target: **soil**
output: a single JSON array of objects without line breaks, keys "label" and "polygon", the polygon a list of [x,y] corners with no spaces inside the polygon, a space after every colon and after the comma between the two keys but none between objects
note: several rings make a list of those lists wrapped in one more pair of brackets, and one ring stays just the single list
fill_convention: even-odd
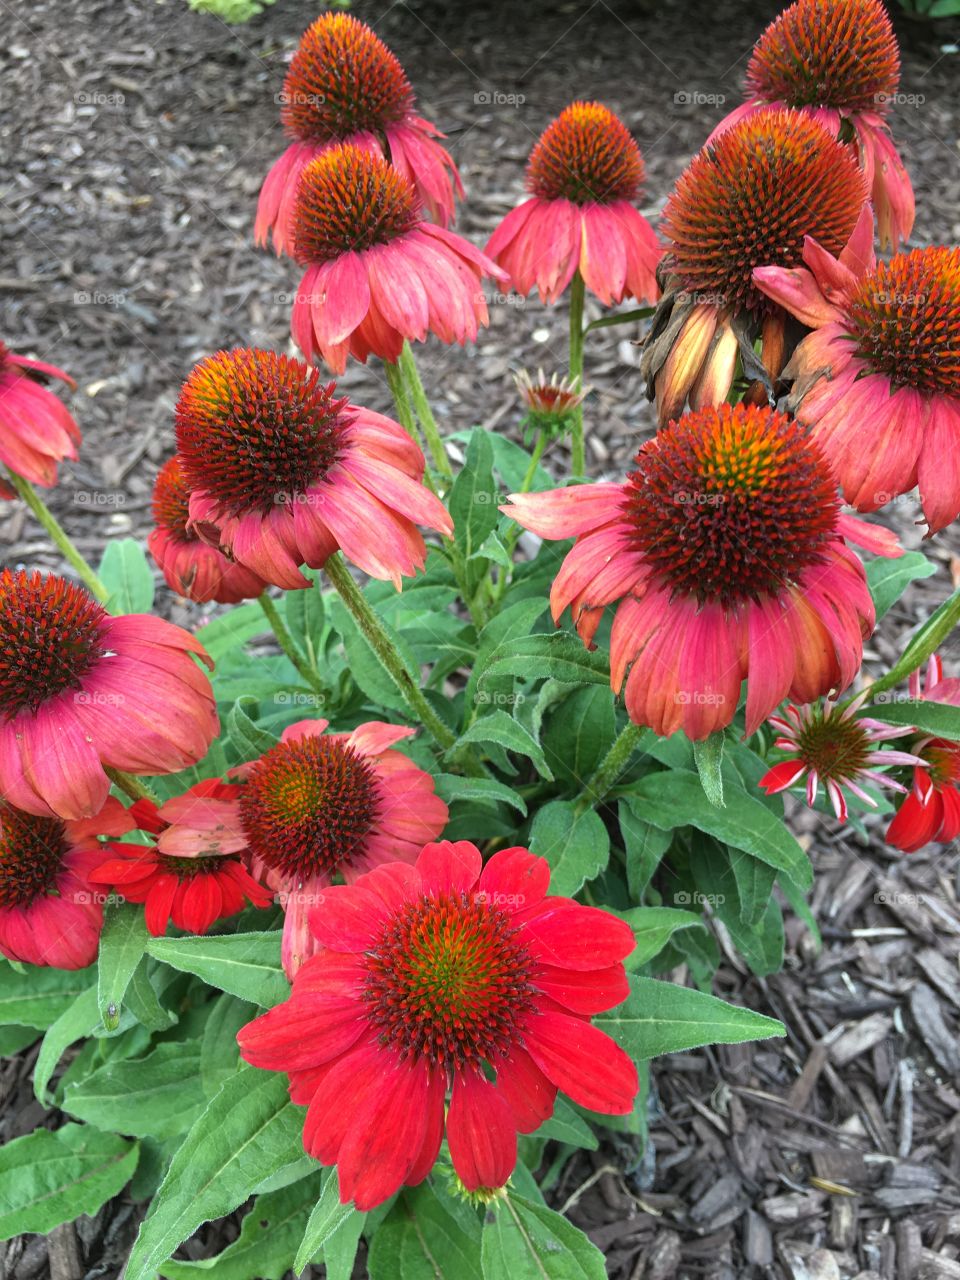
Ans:
[{"label": "soil", "polygon": [[[553,1196],[607,1253],[610,1276],[626,1279],[913,1280],[960,1276],[960,912],[955,847],[905,858],[798,811],[794,819],[818,866],[813,908],[825,939],[818,954],[804,926],[791,922],[785,972],[757,983],[730,953],[715,987],[727,999],[783,1018],[787,1042],[707,1050],[658,1061],[647,1156],[617,1142],[572,1161]],[[172,410],[180,384],[196,361],[217,348],[248,344],[286,350],[297,267],[253,248],[251,230],[258,185],[284,143],[276,115],[285,62],[318,7],[315,0],[281,0],[244,27],[232,28],[171,0],[7,0],[1,60],[4,110],[0,123],[0,337],[17,352],[62,365],[80,384],[71,404],[85,434],[81,460],[64,468],[50,505],[87,555],[96,556],[107,539],[147,533],[152,477],[172,449]],[[758,1],[644,2],[409,4],[356,4],[401,59],[417,90],[421,112],[446,132],[469,194],[457,228],[480,245],[520,195],[526,155],[545,124],[575,96],[601,98],[620,114],[639,141],[648,168],[643,211],[653,219],[679,173],[718,119],[736,104],[751,43],[779,6]],[[893,130],[918,192],[915,244],[960,240],[958,24],[913,21],[895,10],[905,69]],[[417,356],[444,431],[482,425],[515,432],[519,413],[511,375],[522,367],[564,371],[567,313],[507,294],[492,306],[491,324],[476,346],[463,351],[430,341]],[[595,476],[619,476],[654,422],[640,380],[632,325],[590,335],[588,459]],[[44,1240],[25,1236],[0,1247],[0,1278],[117,1276],[141,1211],[121,1197],[95,1217]],[[952,590],[959,539],[954,528],[927,545],[939,572],[913,587],[883,621],[867,652],[868,665],[889,664],[912,629]],[[4,1139],[59,1120],[32,1100],[30,1051],[0,1064]],[[19,503],[0,509],[0,553],[5,564],[61,568],[58,555]],[[353,366],[339,384],[357,402],[389,412],[389,394],[379,369]],[[199,1232],[186,1254],[209,1257],[236,1235],[236,1217]],[[891,517],[908,546],[919,546],[916,507],[901,502]],[[166,594],[161,606],[180,622],[198,617]],[[547,463],[561,475],[567,459],[555,448]]]}]

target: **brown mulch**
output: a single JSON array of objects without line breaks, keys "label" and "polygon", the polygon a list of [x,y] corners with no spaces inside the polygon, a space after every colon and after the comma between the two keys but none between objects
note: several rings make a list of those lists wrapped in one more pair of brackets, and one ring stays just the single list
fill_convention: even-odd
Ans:
[{"label": "brown mulch", "polygon": [[[572,1161],[552,1195],[607,1253],[610,1275],[619,1279],[927,1280],[960,1276],[960,931],[956,848],[902,858],[873,840],[868,846],[801,811],[793,817],[818,866],[813,908],[825,938],[819,955],[799,922],[790,921],[785,972],[757,983],[729,956],[718,977],[717,994],[785,1020],[788,1040],[679,1055],[657,1063],[648,1153],[618,1139]],[[0,165],[0,336],[16,350],[63,365],[80,383],[71,403],[86,436],[81,460],[66,468],[50,503],[85,553],[95,557],[107,539],[146,533],[153,475],[172,449],[171,415],[179,385],[197,359],[223,345],[250,344],[285,349],[296,268],[252,247],[251,224],[258,186],[284,141],[275,117],[285,58],[319,7],[314,0],[281,0],[247,27],[231,29],[172,0],[13,0],[5,7]],[[600,97],[620,113],[638,138],[648,167],[644,211],[653,218],[678,174],[716,121],[739,99],[739,83],[752,40],[780,5],[753,0],[693,0],[689,3],[556,2],[532,5],[476,0],[468,4],[359,3],[355,7],[397,51],[418,91],[422,112],[447,132],[469,194],[457,227],[479,244],[518,198],[526,154],[541,129],[573,96]],[[509,294],[492,306],[491,327],[465,352],[427,343],[419,362],[444,429],[514,428],[518,415],[510,374],[523,366],[564,370],[567,314]],[[911,22],[896,13],[904,59],[903,90],[925,99],[896,113],[895,133],[918,189],[917,243],[960,238],[957,72],[958,25]],[[654,422],[637,374],[636,332],[627,326],[590,335],[587,377],[593,388],[588,457],[596,474],[618,475]],[[120,1199],[46,1241],[28,1236],[0,1245],[0,1280],[117,1277],[142,1210]],[[950,592],[958,535],[948,530],[925,549],[940,562],[936,576],[913,586],[870,641],[868,666],[888,666],[910,630]],[[32,1099],[30,1051],[0,1064],[3,1140],[56,1121]],[[18,503],[0,508],[0,554],[6,564],[59,566],[56,554]],[[357,401],[387,412],[390,398],[378,369],[354,366],[340,383]],[[213,1255],[237,1234],[237,1216],[199,1232],[192,1256]],[[919,545],[915,506],[902,502],[891,516],[909,546]],[[198,617],[164,593],[159,604],[183,623]],[[518,106],[478,99],[484,92],[524,98]],[[676,95],[726,97],[697,107]],[[558,452],[547,461],[560,475],[565,459]]]}]

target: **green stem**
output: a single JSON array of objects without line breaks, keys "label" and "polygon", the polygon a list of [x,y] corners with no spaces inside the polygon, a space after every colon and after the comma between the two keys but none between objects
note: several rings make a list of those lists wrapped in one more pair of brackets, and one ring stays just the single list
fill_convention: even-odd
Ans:
[{"label": "green stem", "polygon": [[[394,645],[357,585],[340,553],[335,553],[326,561],[325,572],[375,655],[402,695],[412,713],[446,752],[456,744],[456,735],[437,715],[408,671]],[[485,772],[477,760],[464,756],[464,766],[476,776]]]},{"label": "green stem", "polygon": [[[583,386],[583,367],[584,333],[583,322],[585,291],[583,278],[578,269],[574,274],[571,285],[569,321],[570,326],[569,353],[570,376],[576,390],[581,391]],[[581,402],[574,411],[572,430],[572,454],[571,469],[573,477],[583,477],[585,469],[583,407]]]},{"label": "green stem", "polygon": [[546,431],[540,431],[533,452],[530,463],[521,486],[520,493],[527,493],[533,482],[538,464],[544,452],[548,438]]},{"label": "green stem", "polygon": [[384,365],[387,380],[396,408],[398,419],[409,435],[423,448],[424,444],[423,438],[417,427],[416,419],[411,406],[402,369],[399,365],[385,360]]},{"label": "green stem", "polygon": [[113,783],[129,797],[135,801],[143,799],[149,800],[156,805],[160,804],[158,798],[137,776],[105,766],[104,771]]},{"label": "green stem", "polygon": [[4,467],[6,477],[59,549],[98,601],[105,602],[109,597],[109,591],[79,551],[33,487],[30,482]]},{"label": "green stem", "polygon": [[594,773],[586,783],[580,798],[575,805],[575,811],[578,815],[600,803],[605,797],[629,764],[632,757],[641,740],[644,731],[641,727],[631,722],[619,735]]},{"label": "green stem", "polygon": [[320,697],[321,701],[325,701],[328,691],[316,671],[310,665],[297,647],[273,600],[265,593],[258,597],[258,602],[281,649],[308,686]]},{"label": "green stem", "polygon": [[408,343],[404,342],[398,366],[402,373],[408,393],[437,470],[448,481],[453,480],[453,471],[435,419],[420,378],[413,353]]}]

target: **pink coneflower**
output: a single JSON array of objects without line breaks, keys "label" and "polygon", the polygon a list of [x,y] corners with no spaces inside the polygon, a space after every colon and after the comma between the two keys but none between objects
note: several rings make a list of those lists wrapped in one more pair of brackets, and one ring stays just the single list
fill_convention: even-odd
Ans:
[{"label": "pink coneflower", "polygon": [[484,276],[505,282],[506,274],[470,243],[449,230],[423,220],[415,191],[408,178],[378,155],[347,145],[331,148],[307,165],[301,176],[291,222],[292,253],[307,269],[294,302],[291,321],[292,337],[308,361],[319,354],[334,372],[343,373],[348,354],[365,363],[370,353],[395,364],[406,340],[422,342],[430,331],[446,343],[473,341],[489,316],[481,285]]},{"label": "pink coneflower", "polygon": [[910,179],[891,138],[886,118],[890,103],[896,100],[900,74],[899,50],[891,22],[881,0],[797,0],[769,25],[757,42],[747,70],[746,87],[752,98],[727,116],[708,139],[709,146],[722,131],[768,105],[790,107],[819,120],[836,138],[849,129],[878,219],[881,245],[897,248],[899,241],[908,239],[914,222],[914,197]]},{"label": "pink coneflower", "polygon": [[227,557],[222,551],[204,541],[191,530],[189,513],[190,493],[179,456],[174,454],[161,468],[156,478],[153,495],[153,513],[155,527],[148,536],[147,545],[172,590],[196,602],[215,601],[228,604],[256,598],[265,590],[267,584],[252,570]]},{"label": "pink coneflower", "polygon": [[454,1170],[466,1190],[484,1195],[504,1185],[516,1166],[518,1133],[530,1133],[552,1114],[558,1089],[586,1108],[611,1115],[630,1112],[637,1092],[637,1069],[622,1049],[591,1023],[591,1017],[620,1003],[629,993],[623,962],[635,943],[626,923],[598,909],[547,895],[550,871],[547,861],[520,847],[500,850],[483,866],[479,849],[463,840],[426,845],[413,867],[396,863],[379,867],[350,886],[329,889],[309,920],[320,950],[295,977],[290,999],[243,1028],[238,1036],[242,1058],[258,1067],[288,1073],[293,1102],[306,1106],[304,1149],[323,1164],[337,1164],[341,1199],[369,1211],[401,1188],[424,1181],[436,1160],[445,1131]]},{"label": "pink coneflower", "polygon": [[[164,854],[154,844],[117,843],[102,849],[99,860],[88,873],[92,884],[112,887],[127,901],[144,904],[146,925],[152,936],[163,936],[169,924],[193,934],[202,935],[218,920],[227,918],[242,910],[246,902],[262,908],[273,904],[275,895],[251,876],[240,857],[221,854],[218,849],[179,856]],[[139,800],[128,810],[132,826],[158,837],[168,828],[165,806],[158,807],[150,800]],[[175,812],[182,812],[192,801],[230,799],[237,789],[214,778],[195,784],[179,799]]]},{"label": "pink coneflower", "polygon": [[337,143],[348,143],[385,158],[414,186],[418,201],[426,207],[434,221],[446,227],[453,219],[455,196],[464,194],[457,168],[444,147],[434,140],[445,136],[415,112],[413,90],[398,60],[368,26],[351,15],[325,13],[305,31],[288,69],[281,98],[281,119],[293,142],[276,162],[265,180],[259,199],[255,229],[256,243],[265,246],[271,231],[276,252],[292,253],[293,242],[290,225],[300,177],[309,162]]},{"label": "pink coneflower", "polygon": [[680,415],[687,401],[695,409],[724,402],[738,375],[751,384],[747,397],[766,404],[786,358],[786,313],[762,293],[752,275],[755,267],[774,265],[789,267],[799,263],[805,236],[814,235],[835,253],[843,248],[854,231],[867,197],[867,184],[852,150],[834,139],[817,120],[790,110],[765,109],[751,114],[720,134],[712,145],[704,147],[680,177],[664,208],[660,228],[668,247],[663,266],[665,293],[645,342],[640,368],[651,398],[656,396],[660,425]]},{"label": "pink coneflower", "polygon": [[847,501],[861,511],[873,511],[919,484],[921,506],[931,534],[948,525],[960,511],[960,248],[939,246],[918,249],[877,264],[873,256],[868,214],[849,249],[836,259],[814,240],[806,241],[802,264],[791,270],[767,267],[753,273],[758,287],[815,331],[801,340],[783,374],[794,381],[788,404],[801,422],[808,426],[832,465]]},{"label": "pink coneflower", "polygon": [[508,271],[515,288],[525,296],[536,286],[543,302],[555,302],[579,269],[586,286],[607,306],[629,297],[652,302],[659,294],[655,273],[662,251],[654,231],[634,206],[644,178],[644,166],[637,143],[616,115],[600,103],[576,101],[568,107],[547,127],[532,151],[527,168],[527,188],[533,196],[505,216],[487,245],[486,253]]},{"label": "pink coneflower", "polygon": [[902,784],[880,771],[885,767],[910,766],[922,763],[916,755],[904,751],[879,749],[878,744],[911,733],[910,727],[888,725],[879,720],[856,716],[869,694],[866,690],[841,709],[830,700],[801,707],[788,704],[782,715],[770,717],[769,723],[778,731],[774,746],[791,757],[770,768],[758,784],[768,795],[782,792],[805,778],[807,804],[813,806],[822,783],[838,821],[846,822],[847,806],[843,788],[847,789],[870,807],[875,808],[878,802],[862,788],[866,786],[881,786],[904,793]]},{"label": "pink coneflower", "polygon": [[[57,464],[64,459],[75,460],[81,439],[79,428],[71,415],[59,399],[44,387],[38,379],[44,377],[60,379],[72,389],[77,385],[70,376],[55,366],[13,355],[0,341],[0,461],[17,475],[34,484],[51,488],[57,481]],[[1,497],[13,496],[9,486],[3,483]]]},{"label": "pink coneflower", "polygon": [[583,642],[591,644],[606,606],[618,600],[611,636],[611,681],[617,693],[625,683],[625,705],[632,720],[666,737],[681,728],[695,741],[731,723],[736,710],[743,680],[747,680],[746,731],[752,733],[786,696],[803,703],[848,686],[861,666],[863,638],[873,630],[875,614],[861,560],[844,544],[847,538],[885,556],[902,554],[891,534],[841,514],[835,484],[824,458],[799,425],[770,409],[737,404],[690,412],[641,446],[634,470],[623,483],[600,483],[543,493],[512,495],[506,510],[526,528],[548,539],[577,538],[552,585],[551,604],[555,622],[569,605]]},{"label": "pink coneflower", "polygon": [[133,820],[117,799],[109,797],[100,811],[90,818],[66,821],[29,814],[0,801],[0,952],[10,960],[70,970],[84,968],[96,959],[103,922],[102,894],[95,888],[88,875],[103,855],[98,836],[118,837],[133,829]]},{"label": "pink coneflower", "polygon": [[110,616],[84,589],[56,576],[0,571],[0,793],[15,807],[44,818],[88,818],[102,810],[110,787],[105,767],[146,775],[176,772],[200,761],[220,729],[210,681],[192,655],[213,666],[204,648],[186,631],[152,615]]},{"label": "pink coneflower", "polygon": [[423,567],[427,550],[416,524],[450,534],[453,526],[444,505],[422,485],[425,464],[421,450],[397,422],[335,397],[335,384],[324,385],[318,371],[295,359],[265,351],[242,349],[214,354],[196,366],[183,387],[176,410],[176,435],[183,476],[191,491],[189,527],[231,555],[233,560],[266,581],[291,590],[311,585],[298,566],[322,567],[338,548],[370,576],[395,582]]},{"label": "pink coneflower", "polygon": [[[911,790],[902,802],[886,833],[887,843],[905,852],[914,852],[929,842],[948,843],[960,835],[960,743],[920,734],[909,744],[921,761],[914,770]],[[913,672],[909,679],[909,697],[960,706],[960,679],[944,678],[941,658],[933,654],[929,660],[922,689],[920,671]]]},{"label": "pink coneflower", "polygon": [[349,883],[382,862],[413,861],[425,843],[439,836],[447,820],[447,805],[435,795],[433,779],[394,746],[414,733],[414,729],[372,721],[346,733],[326,734],[327,720],[305,720],[286,728],[279,743],[257,760],[234,771],[241,780],[230,788],[232,796],[221,795],[204,800],[189,796],[167,803],[161,815],[173,824],[158,838],[159,851],[178,856],[195,856],[200,853],[246,854],[253,874],[281,897],[285,910],[282,956],[289,977],[315,949],[307,929],[307,915],[337,875]]}]

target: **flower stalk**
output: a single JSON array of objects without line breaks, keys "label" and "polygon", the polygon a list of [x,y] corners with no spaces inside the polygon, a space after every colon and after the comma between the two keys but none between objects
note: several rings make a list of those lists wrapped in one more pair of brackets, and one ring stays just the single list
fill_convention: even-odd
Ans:
[{"label": "flower stalk", "polygon": [[82,555],[49,509],[32,484],[9,469],[4,467],[6,477],[68,562],[98,601],[104,604],[111,594],[93,569]]}]

